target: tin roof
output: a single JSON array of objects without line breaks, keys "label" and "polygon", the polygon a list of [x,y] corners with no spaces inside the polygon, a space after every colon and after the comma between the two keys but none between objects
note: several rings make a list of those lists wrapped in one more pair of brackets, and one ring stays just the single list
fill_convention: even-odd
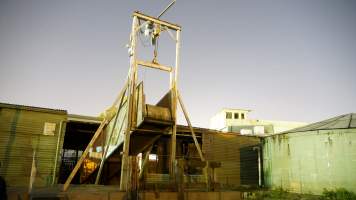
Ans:
[{"label": "tin roof", "polygon": [[62,114],[66,115],[67,113],[67,111],[66,110],[56,109],[40,107],[31,106],[21,105],[16,104],[2,103],[0,101],[0,108],[8,108],[17,109],[33,111],[38,112],[44,112],[49,113]]},{"label": "tin roof", "polygon": [[327,130],[336,129],[341,129],[356,128],[356,113],[348,113],[350,114],[346,114],[335,117],[322,121],[314,123],[308,125],[283,132],[282,134],[285,133],[301,132],[308,131]]}]

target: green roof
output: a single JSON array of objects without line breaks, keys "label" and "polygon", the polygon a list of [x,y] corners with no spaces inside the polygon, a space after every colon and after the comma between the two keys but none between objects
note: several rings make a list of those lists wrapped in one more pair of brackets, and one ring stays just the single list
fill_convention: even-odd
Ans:
[{"label": "green roof", "polygon": [[335,117],[322,121],[314,123],[308,125],[283,132],[284,133],[302,132],[309,131],[325,130],[338,129],[343,129],[356,128],[356,113],[349,113],[351,114],[346,114]]}]

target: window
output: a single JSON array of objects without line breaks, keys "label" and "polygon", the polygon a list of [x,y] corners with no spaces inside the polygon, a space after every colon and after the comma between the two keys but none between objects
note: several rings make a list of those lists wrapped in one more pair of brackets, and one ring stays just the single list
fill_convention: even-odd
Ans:
[{"label": "window", "polygon": [[155,154],[149,154],[149,160],[152,161],[157,161],[157,155]]},{"label": "window", "polygon": [[230,112],[226,112],[226,119],[232,119],[232,113]]},{"label": "window", "polygon": [[241,113],[241,119],[245,119],[245,114],[243,113]]},{"label": "window", "polygon": [[239,119],[239,113],[234,113],[234,119]]}]

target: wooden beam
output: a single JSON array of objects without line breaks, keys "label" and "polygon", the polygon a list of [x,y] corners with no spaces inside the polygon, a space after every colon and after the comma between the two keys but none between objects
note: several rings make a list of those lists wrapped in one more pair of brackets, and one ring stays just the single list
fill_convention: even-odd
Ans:
[{"label": "wooden beam", "polygon": [[[162,135],[157,135],[154,137],[149,139],[151,140],[147,143],[149,144],[147,144],[135,151],[136,152],[142,152],[144,151],[154,144],[154,142],[156,142],[161,136]],[[149,140],[148,138],[147,140]]]},{"label": "wooden beam", "polygon": [[142,169],[140,171],[139,175],[139,179],[142,179],[144,172],[146,166],[149,159],[149,155],[152,150],[153,146],[153,143],[149,148],[145,154],[145,155],[142,165]]},{"label": "wooden beam", "polygon": [[[81,165],[88,153],[90,148],[94,143],[100,135],[105,126],[109,123],[113,116],[109,117],[111,118],[105,119],[103,120],[98,128],[95,133],[93,137],[79,160],[69,176],[66,181],[63,187],[63,191],[66,191],[68,188],[72,180],[81,166]],[[115,100],[112,105],[112,107],[115,107],[118,102],[122,100],[128,86],[128,79],[125,84],[123,89],[120,92],[118,96]]]},{"label": "wooden beam", "polygon": [[171,139],[170,148],[170,163],[169,170],[172,181],[176,182],[175,181],[175,174],[176,156],[176,125],[175,123],[172,127]]},{"label": "wooden beam", "polygon": [[88,155],[89,151],[89,150],[97,139],[101,134],[104,128],[108,123],[109,121],[105,119],[100,125],[98,129],[96,131],[93,137],[89,143],[87,147],[83,153],[81,157],[74,168],[63,186],[63,191],[66,191],[68,188],[72,180],[79,169],[85,158]]},{"label": "wooden beam", "polygon": [[95,184],[98,184],[99,182],[103,167],[110,144],[110,143],[112,139],[113,133],[115,129],[117,123],[117,119],[119,115],[120,110],[121,110],[124,98],[124,95],[127,89],[127,83],[126,83],[124,88],[120,93],[118,97],[120,100],[119,106],[116,112],[116,115],[114,119],[115,120],[114,124],[110,133],[109,139],[107,140],[107,144],[105,145],[105,149],[102,156],[98,172],[96,177]]},{"label": "wooden beam", "polygon": [[137,63],[138,65],[145,66],[150,68],[157,69],[165,71],[170,72],[172,71],[172,67],[162,65],[150,62],[142,61],[138,60]]},{"label": "wooden beam", "polygon": [[123,97],[123,96],[125,93],[128,86],[129,80],[127,79],[122,90],[120,92],[115,100],[112,105],[112,107],[115,107],[117,103],[119,103]]},{"label": "wooden beam", "polygon": [[143,14],[137,11],[136,10],[133,14],[133,16],[137,16],[140,20],[141,19],[148,21],[151,21],[157,24],[159,24],[167,27],[174,30],[181,30],[181,27],[178,25],[174,24],[158,19],[157,18],[146,15]]},{"label": "wooden beam", "polygon": [[186,110],[180,95],[179,91],[177,89],[177,92],[178,100],[183,112],[188,125],[192,134],[193,139],[196,147],[198,151],[201,161],[203,161],[204,163],[205,160],[202,153],[200,146],[198,142],[192,126]]}]

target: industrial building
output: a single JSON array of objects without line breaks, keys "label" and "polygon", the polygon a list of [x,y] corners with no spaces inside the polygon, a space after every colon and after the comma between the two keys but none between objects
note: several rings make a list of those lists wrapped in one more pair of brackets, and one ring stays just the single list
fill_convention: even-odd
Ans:
[{"label": "industrial building", "polygon": [[[89,142],[101,121],[97,118],[69,114],[64,110],[36,107],[30,106],[0,103],[0,144],[0,175],[4,177],[8,186],[29,186],[33,159],[34,157],[36,161],[36,170],[40,175],[35,180],[33,185],[37,187],[50,186],[57,183],[60,176],[66,173],[66,166],[68,163],[68,158],[71,157],[71,162],[78,160],[80,154]],[[73,159],[73,154],[78,157]]]},{"label": "industrial building", "polygon": [[[0,155],[0,176],[4,178],[7,184],[10,194],[20,195],[26,191],[31,182],[33,190],[41,194],[41,189],[48,187],[56,196],[59,192],[57,188],[63,185],[76,165],[102,121],[102,118],[70,114],[65,110],[54,109],[12,104],[0,103]],[[257,188],[261,186],[263,177],[261,166],[261,138],[250,136],[244,136],[234,133],[225,133],[203,128],[194,128],[196,136],[206,159],[210,164],[201,163],[188,127],[179,125],[177,129],[177,156],[178,166],[182,167],[181,181],[183,182],[183,188],[188,191],[239,191],[244,188]],[[169,154],[169,134],[155,140],[149,155],[148,163],[140,181],[140,189],[149,191],[158,187],[160,191],[175,191],[170,178],[167,166]],[[104,166],[99,184],[107,186],[109,191],[119,191],[121,163],[118,154],[114,151],[113,156],[109,156]],[[94,185],[99,166],[96,160],[91,161],[88,157],[72,181],[73,185]],[[99,158],[103,147],[97,146],[90,153],[91,159]],[[138,170],[142,170],[143,164],[143,155],[138,155]],[[150,142],[151,135],[148,136],[143,139]],[[110,190],[110,185],[117,188]],[[122,144],[120,150],[116,152],[122,151]]]},{"label": "industrial building", "polygon": [[263,162],[265,186],[275,188],[282,188],[289,191],[300,193],[306,193],[321,194],[324,189],[332,190],[338,188],[344,188],[350,191],[356,192],[356,113],[352,113],[339,116],[298,128],[264,138],[263,147]]},{"label": "industrial building", "polygon": [[59,173],[57,167],[59,163],[59,148],[63,143],[65,124],[67,117],[67,112],[63,110],[48,109],[42,108],[8,104],[0,103],[0,176],[5,178],[7,185],[28,186],[31,173],[32,163],[34,155],[41,160],[36,167],[41,171],[41,176],[37,181],[36,185],[52,185],[55,181],[53,174]]},{"label": "industrial building", "polygon": [[243,135],[261,135],[259,136],[275,134],[299,127],[307,125],[308,124],[303,122],[283,121],[266,120],[254,119],[250,119],[248,116],[251,110],[245,109],[238,109],[224,108],[216,114],[210,119],[209,128],[225,132],[235,132],[239,133]]}]

